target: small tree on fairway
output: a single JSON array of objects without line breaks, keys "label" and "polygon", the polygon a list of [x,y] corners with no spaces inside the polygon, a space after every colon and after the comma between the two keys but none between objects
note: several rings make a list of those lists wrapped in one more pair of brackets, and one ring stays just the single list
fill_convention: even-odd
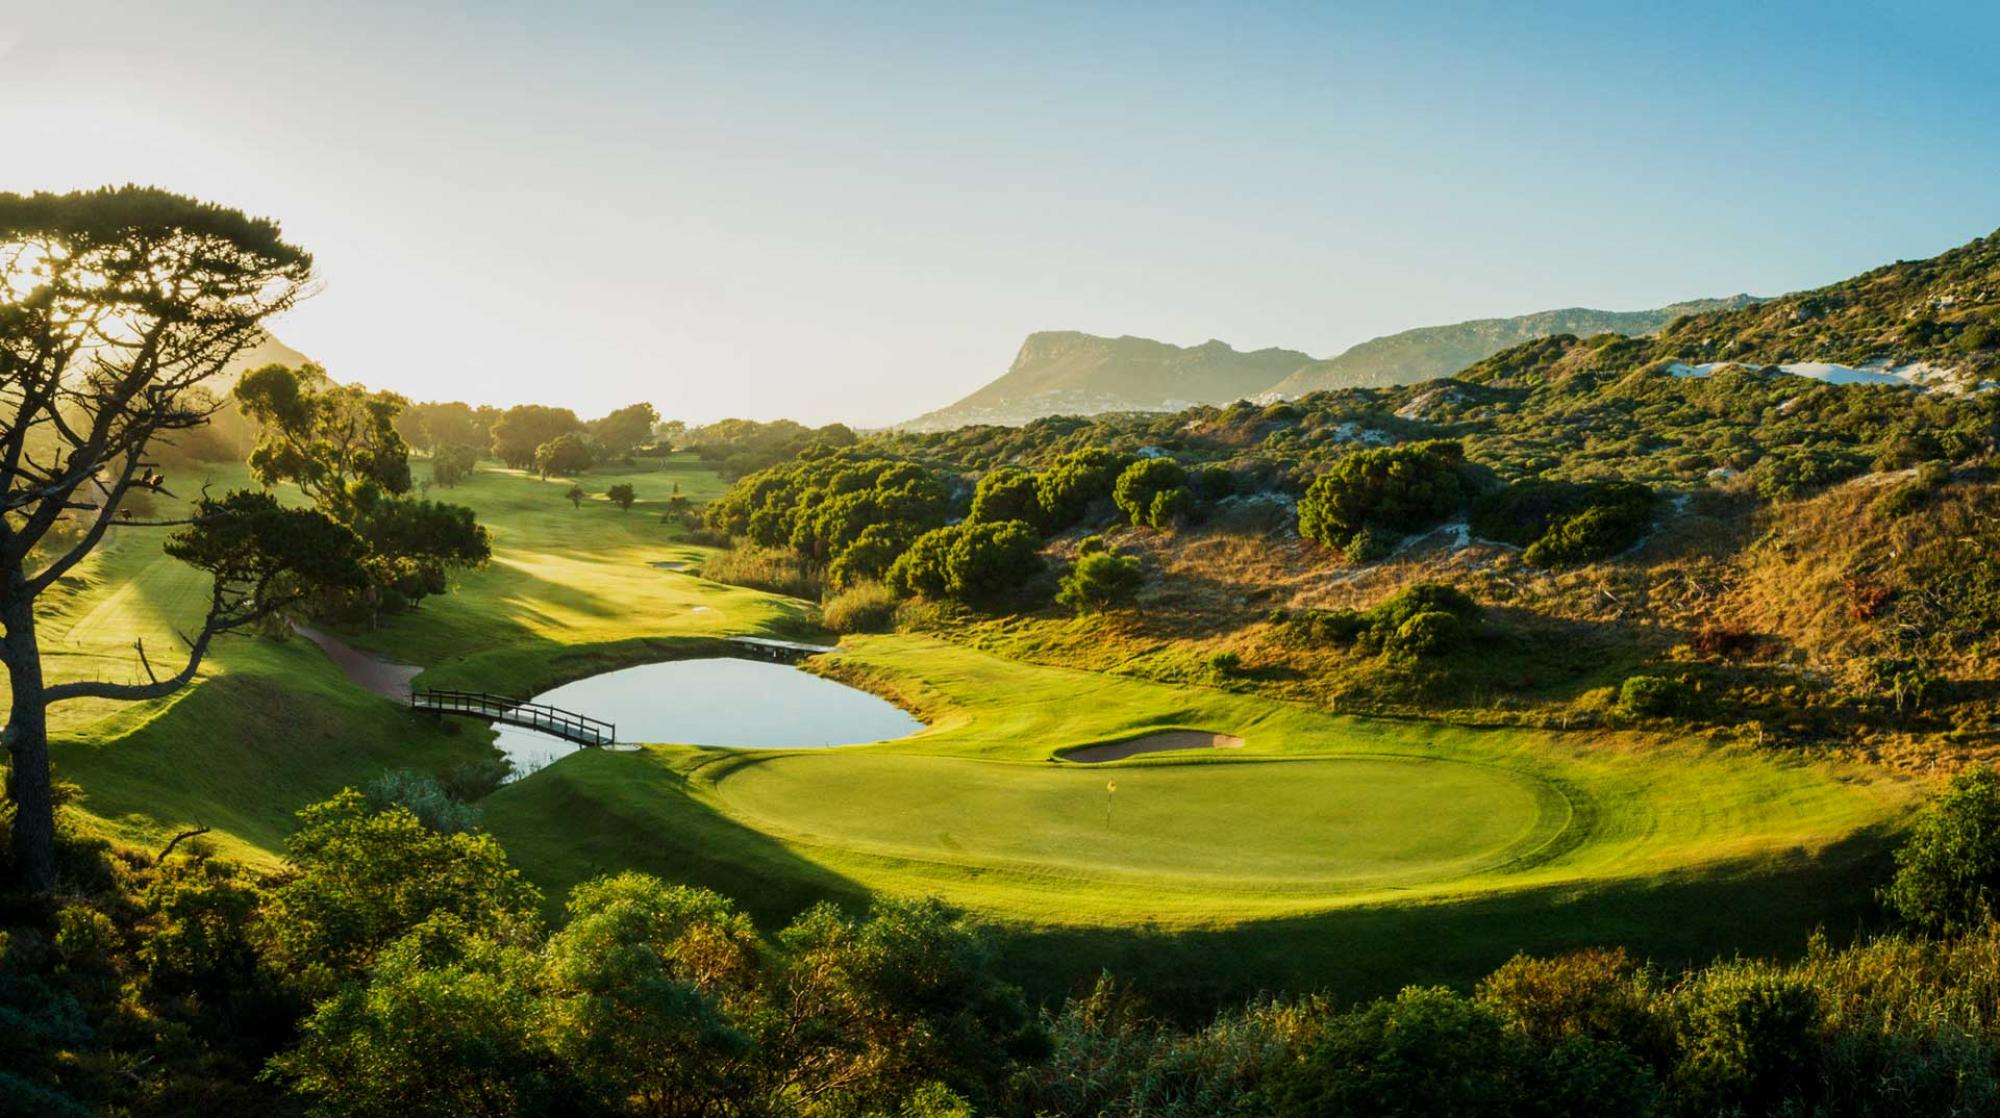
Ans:
[{"label": "small tree on fairway", "polygon": [[623,511],[629,511],[636,500],[636,494],[633,486],[627,483],[620,483],[610,487],[606,492],[606,497]]},{"label": "small tree on fairway", "polygon": [[582,486],[573,484],[564,495],[572,504],[573,508],[580,509],[580,505],[587,495]]},{"label": "small tree on fairway", "polygon": [[161,674],[137,647],[147,681],[125,684],[86,679],[51,686],[44,679],[34,603],[93,552],[113,522],[139,527],[159,522],[122,519],[118,511],[132,493],[167,492],[147,449],[206,423],[219,401],[204,385],[261,336],[260,322],[295,303],[311,274],[310,254],[284,241],[276,224],[155,189],[128,187],[67,194],[0,194],[0,624],[12,698],[5,734],[16,872],[29,890],[47,890],[54,876],[54,818],[47,740],[47,708],[74,699],[142,700],[167,695],[192,680],[216,636],[248,626],[321,587],[356,579],[353,535],[315,510],[282,510],[268,496],[240,493],[198,503],[168,552],[214,576],[205,614],[189,635],[185,662]]}]

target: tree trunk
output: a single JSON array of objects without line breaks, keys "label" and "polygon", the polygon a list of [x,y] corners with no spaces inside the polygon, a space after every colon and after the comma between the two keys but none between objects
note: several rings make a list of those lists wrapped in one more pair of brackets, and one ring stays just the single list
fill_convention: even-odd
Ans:
[{"label": "tree trunk", "polygon": [[11,689],[11,710],[4,734],[9,759],[7,794],[16,809],[12,825],[12,844],[17,882],[31,893],[46,893],[54,884],[54,819],[47,730],[47,707],[32,601],[23,588],[20,571],[8,572],[9,585],[0,590],[0,648],[4,653]]}]

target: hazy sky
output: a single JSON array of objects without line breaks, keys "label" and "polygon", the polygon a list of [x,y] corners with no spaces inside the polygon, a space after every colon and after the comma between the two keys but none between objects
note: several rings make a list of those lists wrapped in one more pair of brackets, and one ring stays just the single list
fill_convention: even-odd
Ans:
[{"label": "hazy sky", "polygon": [[2000,225],[2000,5],[1452,5],[485,4],[0,1],[0,190],[58,189],[138,180],[272,215],[317,257],[324,290],[274,327],[343,378],[430,398],[565,403],[591,415],[640,398],[692,421],[737,415],[885,424],[948,402],[1003,371],[1026,332],[1054,328],[1331,352],[1406,327],[1576,304],[1625,309],[1743,290],[1768,294],[1826,282],[1888,260],[1929,255]]}]

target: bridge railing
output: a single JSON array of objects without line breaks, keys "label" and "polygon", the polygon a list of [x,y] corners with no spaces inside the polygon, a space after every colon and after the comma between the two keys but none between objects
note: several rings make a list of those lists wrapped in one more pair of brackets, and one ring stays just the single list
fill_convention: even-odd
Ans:
[{"label": "bridge railing", "polygon": [[538,730],[584,745],[608,745],[616,742],[616,728],[614,724],[550,705],[533,703],[491,693],[448,689],[424,689],[411,692],[412,709],[433,713],[462,714]]}]

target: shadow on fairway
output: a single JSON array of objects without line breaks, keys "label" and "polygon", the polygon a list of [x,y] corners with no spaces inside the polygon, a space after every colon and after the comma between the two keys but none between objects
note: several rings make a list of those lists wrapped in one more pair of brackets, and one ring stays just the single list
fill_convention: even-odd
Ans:
[{"label": "shadow on fairway", "polygon": [[570,887],[596,876],[630,870],[653,874],[673,883],[702,886],[731,899],[767,933],[773,932],[818,901],[832,901],[851,912],[865,911],[871,894],[852,880],[804,859],[765,834],[732,821],[686,794],[683,774],[648,753],[583,750],[545,770],[504,787],[482,801],[484,823],[520,869],[546,891],[551,912],[558,911]]},{"label": "shadow on fairway", "polygon": [[1261,993],[1330,991],[1344,1003],[1392,993],[1406,985],[1440,984],[1466,988],[1518,952],[1545,955],[1592,946],[1624,946],[1634,958],[1673,971],[1729,953],[1796,958],[1817,929],[1839,944],[1850,940],[1879,916],[1873,892],[1891,873],[1892,831],[1861,832],[1815,857],[1799,853],[1778,862],[1590,889],[1556,888],[1452,903],[1367,908],[1195,933],[1120,929],[1017,929],[1002,933],[1006,968],[1040,1000],[1082,992],[1103,972],[1130,983],[1160,1013],[1192,1020]]}]

